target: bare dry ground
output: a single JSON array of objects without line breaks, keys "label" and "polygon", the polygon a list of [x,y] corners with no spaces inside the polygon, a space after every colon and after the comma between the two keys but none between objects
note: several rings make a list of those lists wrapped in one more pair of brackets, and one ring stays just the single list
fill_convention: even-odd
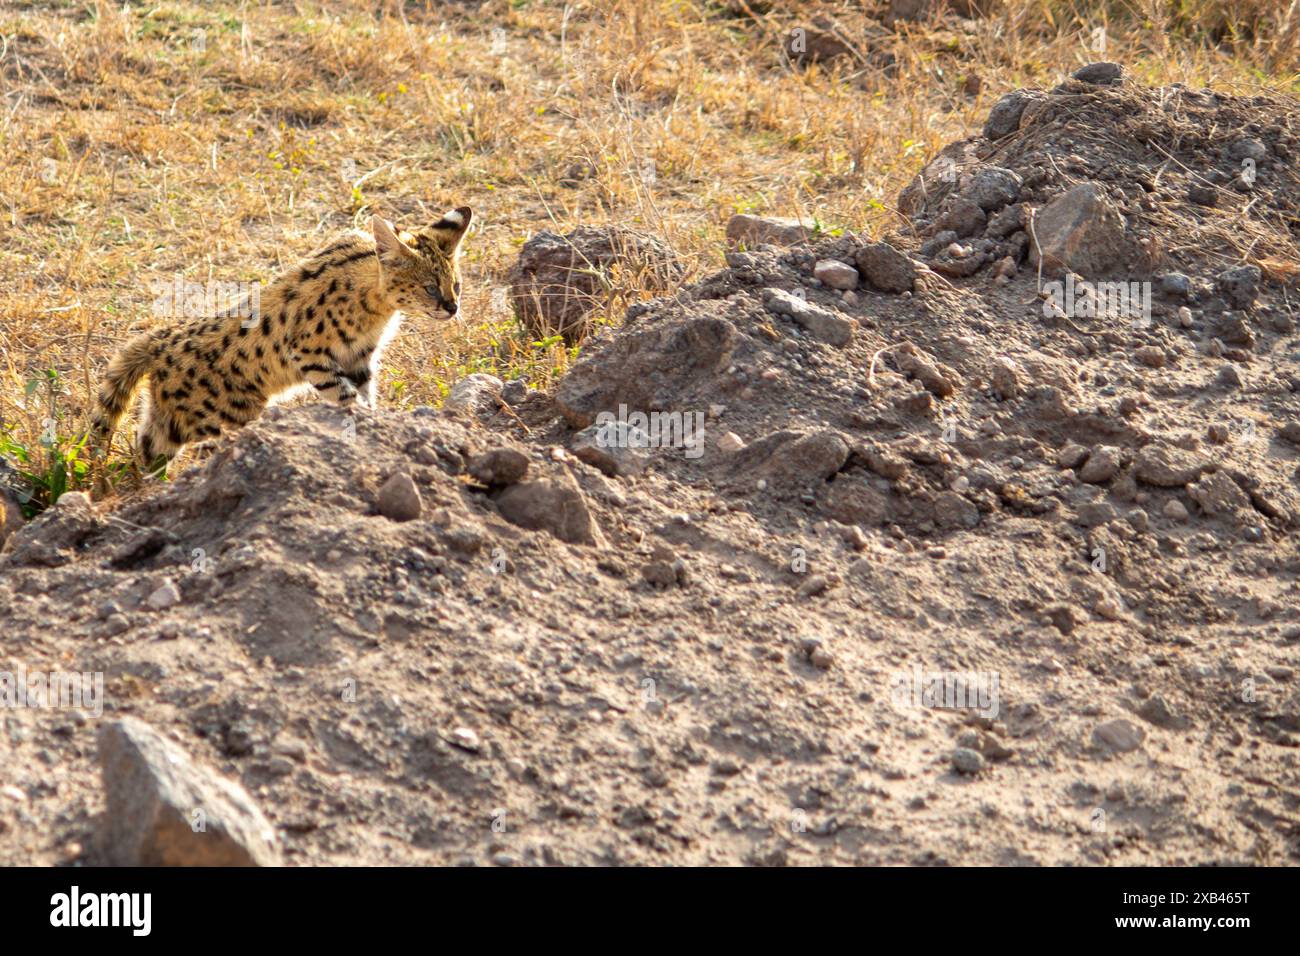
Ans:
[{"label": "bare dry ground", "polygon": [[[17,708],[1,713],[0,863],[108,863],[95,733],[102,722],[135,715],[251,794],[289,864],[1292,864],[1300,850],[1300,703],[1293,674],[1300,635],[1300,361],[1294,268],[1300,189],[1293,22],[1277,10],[1250,35],[1201,19],[1148,24],[1044,3],[909,23],[857,4],[490,4],[358,13],[342,6],[67,8],[39,5],[5,14],[5,218],[1,416],[38,471],[51,407],[59,443],[76,432],[96,372],[130,328],[148,323],[151,278],[255,278],[371,210],[415,216],[468,201],[484,223],[471,239],[465,322],[432,334],[410,325],[390,356],[378,412],[288,406],[173,469],[170,482],[125,481],[98,501],[72,492],[9,538],[0,557],[4,659],[30,671],[103,673],[105,710]],[[615,223],[658,236],[681,257],[682,283],[653,299],[635,275],[612,274],[594,335],[575,348],[517,332],[503,285],[518,246],[537,229]],[[1141,320],[1045,304],[1031,243],[1052,241],[1065,199],[1090,184],[1096,197],[1065,244],[1086,278],[1147,285],[1151,309]],[[619,406],[702,419],[702,444],[591,454],[576,432]],[[820,224],[807,244],[727,249],[722,233],[734,212],[798,216]],[[479,370],[530,382],[526,395],[436,407],[456,382]],[[797,28],[848,47],[833,59],[795,64],[782,49]],[[924,698],[929,674],[960,675],[987,695],[963,703]],[[1124,62],[1122,76],[1069,73],[1098,58]]]}]

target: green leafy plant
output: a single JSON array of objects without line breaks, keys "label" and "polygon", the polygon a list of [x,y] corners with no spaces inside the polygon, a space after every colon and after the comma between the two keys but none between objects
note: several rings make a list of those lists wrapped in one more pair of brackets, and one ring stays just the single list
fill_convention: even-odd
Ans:
[{"label": "green leafy plant", "polygon": [[50,369],[26,382],[25,393],[30,400],[42,400],[44,416],[40,435],[36,443],[25,443],[16,438],[14,425],[0,425],[0,457],[10,463],[21,486],[10,490],[15,492],[27,517],[31,518],[56,502],[63,494],[84,484],[90,475],[90,465],[85,456],[88,434],[72,436],[60,432],[61,409],[58,401],[63,392],[62,380],[56,370]]}]

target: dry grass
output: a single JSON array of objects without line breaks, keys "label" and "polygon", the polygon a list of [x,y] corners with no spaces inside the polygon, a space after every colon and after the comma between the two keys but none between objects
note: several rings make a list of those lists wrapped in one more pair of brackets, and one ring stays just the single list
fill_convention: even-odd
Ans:
[{"label": "dry grass", "polygon": [[[37,458],[48,417],[62,437],[80,431],[99,370],[132,330],[149,325],[153,282],[263,280],[335,231],[379,212],[399,220],[424,219],[453,204],[472,204],[480,226],[467,242],[466,291],[460,323],[435,328],[411,321],[390,352],[381,382],[381,399],[399,406],[437,402],[457,376],[481,369],[545,384],[572,359],[560,344],[534,344],[516,330],[502,285],[518,245],[539,229],[618,221],[661,234],[699,271],[719,264],[724,220],[738,210],[814,217],[829,229],[878,232],[889,227],[891,201],[929,154],[977,128],[998,94],[1017,86],[1054,84],[1068,69],[1099,58],[1097,27],[1105,28],[1105,58],[1123,60],[1144,82],[1210,85],[1228,92],[1295,92],[1300,10],[1263,0],[1112,3],[1010,0],[987,18],[898,25],[893,31],[865,21],[862,3],[784,3],[754,18],[725,14],[745,3],[690,0],[489,0],[485,3],[166,3],[140,6],[95,2],[9,4],[0,20],[0,353],[0,426]],[[782,59],[782,37],[820,12],[832,14],[860,42],[860,58],[797,70]],[[576,165],[593,173],[572,189],[560,184]],[[52,368],[60,380],[31,392],[28,384]],[[896,69],[882,72],[870,52],[894,54]]]}]

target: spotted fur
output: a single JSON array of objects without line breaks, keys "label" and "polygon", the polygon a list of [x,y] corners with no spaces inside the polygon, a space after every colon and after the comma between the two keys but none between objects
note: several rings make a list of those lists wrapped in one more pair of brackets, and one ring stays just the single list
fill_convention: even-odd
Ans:
[{"label": "spotted fur", "polygon": [[370,234],[355,230],[342,234],[271,282],[260,294],[258,308],[236,307],[221,315],[145,332],[132,339],[111,362],[99,392],[94,429],[99,446],[104,449],[142,379],[148,377],[149,388],[136,438],[136,452],[147,467],[172,458],[186,443],[209,439],[254,420],[275,396],[306,383],[327,399],[346,405],[360,401],[374,406],[374,379],[383,348],[396,331],[402,312],[446,320],[457,314],[460,291],[458,252],[473,215],[468,207],[460,207],[419,232],[396,232],[390,223],[374,216]]}]

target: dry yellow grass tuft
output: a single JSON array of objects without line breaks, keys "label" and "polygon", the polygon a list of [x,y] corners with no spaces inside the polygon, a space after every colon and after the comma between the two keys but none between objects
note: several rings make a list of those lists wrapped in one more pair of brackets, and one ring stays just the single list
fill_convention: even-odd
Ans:
[{"label": "dry yellow grass tuft", "polygon": [[[152,324],[156,283],[264,280],[337,230],[378,212],[402,221],[428,218],[451,205],[472,204],[481,224],[467,243],[462,321],[433,329],[412,321],[387,355],[380,400],[399,406],[438,402],[457,376],[481,370],[546,384],[572,359],[561,344],[533,342],[516,330],[502,280],[520,244],[536,231],[612,221],[664,236],[697,272],[719,263],[723,222],[737,210],[812,217],[829,229],[878,232],[890,226],[892,197],[942,144],[975,130],[998,95],[1015,86],[1053,84],[1071,68],[1100,58],[1122,60],[1143,82],[1212,85],[1227,92],[1295,92],[1300,10],[1270,2],[1095,3],[1009,0],[974,20],[938,15],[885,27],[858,3],[655,0],[493,0],[475,3],[168,3],[134,6],[98,1],[84,4],[21,3],[0,14],[0,313],[0,441],[29,450],[29,469],[47,472],[51,438],[63,449],[82,430],[101,367],[132,331]],[[854,48],[849,56],[796,69],[783,52],[790,33],[822,16],[832,17]]]}]

